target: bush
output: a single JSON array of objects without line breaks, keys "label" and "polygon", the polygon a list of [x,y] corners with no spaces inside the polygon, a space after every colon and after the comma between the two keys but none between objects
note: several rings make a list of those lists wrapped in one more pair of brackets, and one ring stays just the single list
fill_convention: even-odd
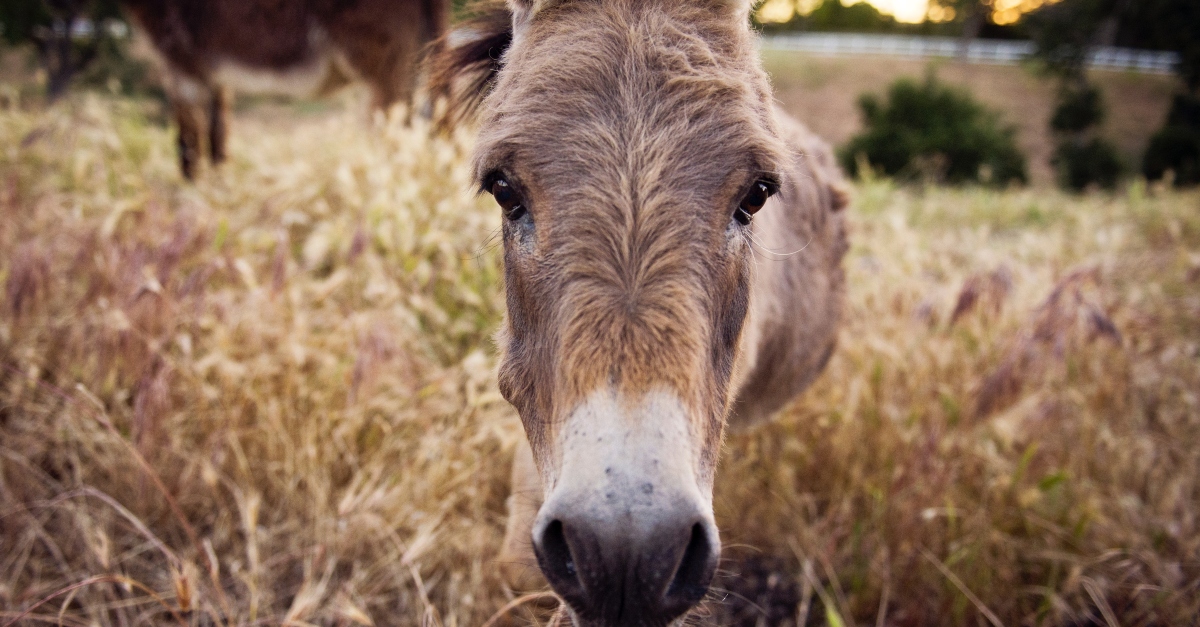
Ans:
[{"label": "bush", "polygon": [[1175,97],[1166,125],[1152,137],[1143,162],[1143,172],[1147,179],[1154,180],[1162,178],[1168,170],[1173,171],[1175,185],[1184,186],[1200,184],[1200,97],[1189,94],[1180,94]]},{"label": "bush", "polygon": [[1059,133],[1078,133],[1102,122],[1104,117],[1104,110],[1101,95],[1097,88],[1089,84],[1080,86],[1063,88],[1059,95],[1059,101],[1050,123],[1051,129]]},{"label": "bush", "polygon": [[1115,148],[1111,143],[1097,136],[1095,130],[1104,119],[1104,105],[1100,91],[1081,76],[1074,79],[1064,76],[1058,96],[1058,103],[1048,125],[1058,138],[1058,144],[1050,163],[1057,172],[1060,187],[1079,192],[1091,187],[1114,189],[1123,174],[1124,168]]},{"label": "bush", "polygon": [[1088,140],[1079,140],[1067,139],[1060,142],[1051,161],[1058,173],[1060,185],[1070,190],[1081,191],[1093,185],[1108,189],[1114,189],[1123,171],[1122,164],[1113,145],[1099,137]]},{"label": "bush", "polygon": [[840,154],[843,164],[852,175],[858,175],[859,161],[864,159],[871,167],[891,176],[922,178],[955,184],[974,182],[1002,186],[1014,181],[1024,183],[1027,178],[1024,157],[1016,147],[1014,139],[1015,128],[1000,126],[998,115],[979,104],[967,92],[944,86],[931,75],[922,83],[903,78],[890,86],[887,102],[881,104],[874,95],[862,95],[859,104],[867,128],[843,147]]}]

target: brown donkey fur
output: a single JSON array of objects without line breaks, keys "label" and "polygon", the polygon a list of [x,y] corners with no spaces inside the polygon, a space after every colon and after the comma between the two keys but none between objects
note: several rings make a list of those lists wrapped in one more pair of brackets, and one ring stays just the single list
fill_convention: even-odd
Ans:
[{"label": "brown donkey fur", "polygon": [[[450,34],[432,62],[431,91],[447,95],[450,122],[475,116],[480,130],[473,165],[482,188],[495,194],[506,214],[503,227],[507,315],[499,336],[501,391],[521,415],[530,446],[516,455],[508,532],[500,560],[511,582],[524,586],[536,582],[533,557],[580,625],[668,624],[700,598],[712,572],[688,563],[696,543],[716,551],[715,526],[710,533],[712,480],[726,423],[743,427],[769,417],[807,387],[823,368],[834,347],[844,289],[841,261],[847,249],[842,180],[827,145],[775,107],[767,77],[762,70],[745,0],[512,0],[483,7],[478,18]],[[687,500],[682,532],[661,539],[666,576],[636,565],[660,559],[653,537],[629,564],[610,568],[605,561],[637,544],[641,526],[664,530],[668,516],[656,513]],[[753,199],[760,183],[779,193],[763,206]],[[608,537],[625,538],[592,556],[589,547]],[[675,413],[687,418],[682,426],[665,422]],[[640,485],[640,493],[626,497],[626,485]],[[622,439],[611,451],[604,437]]]},{"label": "brown donkey fur", "polygon": [[121,0],[133,20],[146,33],[165,64],[166,88],[179,129],[180,166],[185,177],[192,178],[206,143],[213,164],[225,159],[228,127],[229,82],[248,77],[259,88],[324,92],[354,79],[365,81],[372,89],[374,106],[382,109],[411,98],[415,88],[418,62],[422,49],[446,30],[448,0]]}]

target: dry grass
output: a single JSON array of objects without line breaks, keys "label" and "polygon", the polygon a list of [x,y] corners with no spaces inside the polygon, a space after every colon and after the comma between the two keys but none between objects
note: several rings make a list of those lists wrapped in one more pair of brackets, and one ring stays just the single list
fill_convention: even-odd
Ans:
[{"label": "dry grass", "polygon": [[1173,195],[1134,185],[1125,195],[1074,198],[1039,189],[1000,193],[981,191],[904,191],[878,183],[860,185],[849,268],[850,306],[838,354],[810,393],[777,423],[730,442],[716,500],[727,537],[773,556],[792,552],[791,573],[809,563],[840,590],[838,608],[862,621],[909,625],[977,623],[985,607],[1005,624],[1107,624],[1102,613],[1110,610],[1124,624],[1188,625],[1200,607],[1200,449],[1200,195]]},{"label": "dry grass", "polygon": [[[31,607],[25,625],[272,624],[481,625],[512,599],[495,574],[511,452],[521,434],[514,414],[495,392],[491,335],[502,310],[499,257],[491,239],[499,213],[471,192],[464,161],[468,140],[429,140],[426,133],[334,111],[290,121],[241,115],[233,131],[232,162],[194,187],[178,183],[169,131],[149,123],[139,103],[80,97],[48,111],[0,111],[0,616],[0,626]],[[912,190],[877,181],[858,185],[849,268],[851,295],[840,350],[814,389],[774,425],[730,438],[715,497],[728,560],[706,622],[915,625],[962,624],[1185,624],[1200,608],[1200,210],[1200,196],[1132,187],[1124,195],[1075,198],[1048,191]],[[551,619],[522,605],[511,614],[519,622]]]}]

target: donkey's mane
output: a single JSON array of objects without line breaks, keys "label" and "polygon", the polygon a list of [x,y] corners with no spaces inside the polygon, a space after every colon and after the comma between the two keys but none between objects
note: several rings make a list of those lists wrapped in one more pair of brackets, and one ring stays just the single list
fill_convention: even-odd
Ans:
[{"label": "donkey's mane", "polygon": [[434,43],[428,62],[428,86],[431,97],[445,99],[445,109],[438,118],[438,126],[443,129],[451,128],[474,117],[480,105],[490,90],[502,65],[502,59],[512,42],[512,13],[503,0],[482,0],[468,5],[468,17]]}]

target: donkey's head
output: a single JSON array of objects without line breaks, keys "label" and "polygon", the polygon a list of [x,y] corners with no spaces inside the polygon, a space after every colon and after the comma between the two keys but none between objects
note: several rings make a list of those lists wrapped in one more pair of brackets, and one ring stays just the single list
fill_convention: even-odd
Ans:
[{"label": "donkey's head", "polygon": [[503,27],[458,38],[457,51],[440,69],[442,83],[469,84],[489,71],[488,94],[479,107],[480,133],[473,164],[482,190],[493,195],[503,212],[507,318],[500,335],[500,390],[520,413],[545,489],[545,501],[532,530],[540,569],[583,625],[666,625],[703,598],[718,562],[719,542],[711,505],[714,471],[733,389],[740,337],[749,306],[752,271],[749,224],[779,186],[787,154],[774,128],[769,84],[760,67],[746,0],[509,0]]}]

